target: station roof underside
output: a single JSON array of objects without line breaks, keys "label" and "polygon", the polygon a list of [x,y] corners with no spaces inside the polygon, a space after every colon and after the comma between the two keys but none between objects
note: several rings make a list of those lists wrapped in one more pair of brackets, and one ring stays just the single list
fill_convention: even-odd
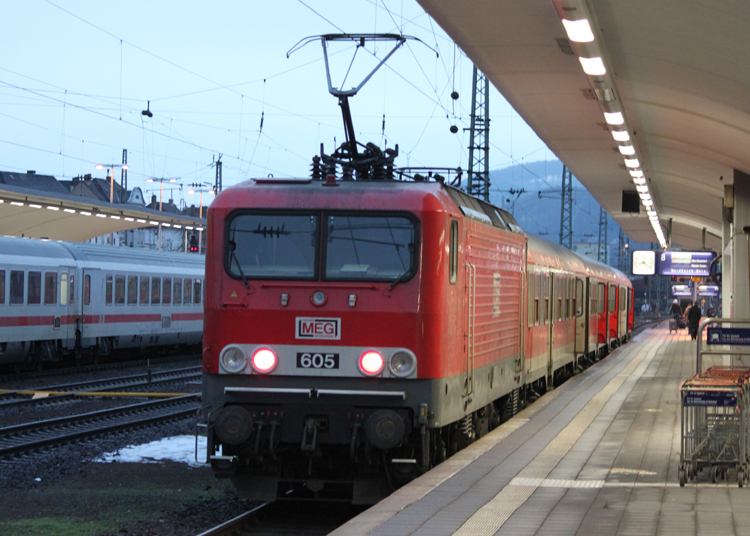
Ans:
[{"label": "station roof underside", "polygon": [[[712,2],[697,0],[476,0],[470,5],[452,0],[418,0],[538,135],[632,239],[641,242],[658,242],[643,206],[639,215],[622,211],[622,191],[636,191],[631,176],[603,114],[612,104],[621,108],[664,232],[672,221],[671,245],[699,250],[705,233],[706,247],[719,251],[721,247],[723,185],[733,184],[735,169],[750,175],[750,108],[748,101],[750,74],[746,61],[750,43],[750,1]],[[595,43],[571,43],[561,19],[578,20],[583,12],[590,14]],[[589,45],[597,47],[607,68],[606,77],[586,76],[579,58]]]},{"label": "station roof underside", "polygon": [[0,187],[0,235],[79,242],[115,232],[161,224],[165,226],[189,230],[205,228],[205,219],[158,211],[130,204],[112,204],[89,198],[63,194],[53,193],[7,185]]}]

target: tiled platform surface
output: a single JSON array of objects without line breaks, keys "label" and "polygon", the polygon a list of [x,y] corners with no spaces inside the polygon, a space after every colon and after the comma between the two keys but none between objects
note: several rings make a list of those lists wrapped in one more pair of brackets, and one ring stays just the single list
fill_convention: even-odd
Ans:
[{"label": "tiled platform surface", "polygon": [[[665,323],[644,332],[600,362],[541,399],[496,430],[333,532],[332,536],[370,535],[397,536],[415,535],[434,536],[458,534],[476,536],[505,535],[574,535],[597,536],[620,535],[750,535],[750,488],[740,489],[731,473],[728,481],[712,485],[706,475],[699,475],[698,482],[679,488],[677,471],[680,454],[680,383],[694,374],[696,345],[684,330],[670,334]],[[704,359],[704,367],[722,363]]]}]

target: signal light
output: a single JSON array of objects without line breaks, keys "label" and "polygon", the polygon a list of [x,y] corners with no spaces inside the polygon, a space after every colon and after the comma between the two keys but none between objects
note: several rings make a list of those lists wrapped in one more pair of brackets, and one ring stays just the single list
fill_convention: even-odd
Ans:
[{"label": "signal light", "polygon": [[254,370],[260,373],[269,373],[275,368],[278,362],[276,354],[270,348],[260,348],[254,352],[251,359],[251,363]]},{"label": "signal light", "polygon": [[379,374],[383,369],[385,364],[385,360],[379,352],[372,350],[368,350],[362,354],[359,360],[359,368],[365,375],[372,376]]},{"label": "signal light", "polygon": [[191,252],[198,252],[198,245],[197,238],[194,234],[190,237],[189,250]]}]

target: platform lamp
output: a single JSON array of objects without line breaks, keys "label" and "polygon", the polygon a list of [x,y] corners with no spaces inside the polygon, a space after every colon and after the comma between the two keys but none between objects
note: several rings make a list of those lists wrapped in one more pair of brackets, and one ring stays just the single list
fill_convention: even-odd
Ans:
[{"label": "platform lamp", "polygon": [[[188,190],[188,194],[192,195],[196,193],[200,193],[199,208],[199,218],[202,219],[202,197],[204,192],[211,196],[215,195],[215,192],[210,183],[205,182],[203,183],[194,183],[187,185],[190,189]],[[198,252],[200,255],[202,248],[202,228],[199,228]]]},{"label": "platform lamp", "polygon": [[[180,178],[147,178],[146,181],[148,183],[157,182],[160,184],[159,197],[159,211],[162,212],[162,202],[163,184],[164,182],[173,183],[177,183]],[[158,251],[162,250],[161,249],[161,231],[162,225],[159,221],[158,230]]]},{"label": "platform lamp", "polygon": [[101,164],[96,164],[96,169],[100,169],[111,168],[110,179],[110,204],[114,203],[113,202],[114,186],[114,168],[120,168],[127,171],[130,167],[126,164],[111,164],[107,165]]}]

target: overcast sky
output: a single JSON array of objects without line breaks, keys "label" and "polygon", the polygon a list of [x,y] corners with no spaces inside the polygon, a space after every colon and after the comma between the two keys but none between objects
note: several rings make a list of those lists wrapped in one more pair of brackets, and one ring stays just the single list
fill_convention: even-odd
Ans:
[{"label": "overcast sky", "polygon": [[[410,41],[350,100],[358,141],[399,148],[398,166],[468,166],[468,132],[471,97],[472,65],[414,0],[277,0],[155,1],[25,0],[2,2],[0,81],[0,171],[34,170],[63,179],[89,173],[105,178],[95,165],[121,162],[123,148],[128,149],[129,185],[154,190],[144,182],[147,177],[180,178],[180,183],[214,182],[213,160],[222,153],[224,187],[255,176],[306,176],[322,142],[329,153],[345,139],[337,99],[328,94],[321,44],[315,41],[287,56],[287,52],[304,37],[333,33],[401,33],[419,38],[422,42]],[[490,94],[490,167],[494,169],[513,164],[553,158],[551,153],[495,90]],[[351,46],[330,47],[333,86],[354,87],[393,46],[389,43],[367,44],[363,51]],[[174,192],[174,198],[196,203],[187,193]],[[153,118],[143,116],[149,100]],[[459,92],[459,100],[451,100],[451,91]],[[459,128],[457,135],[450,132],[451,124]]]}]

